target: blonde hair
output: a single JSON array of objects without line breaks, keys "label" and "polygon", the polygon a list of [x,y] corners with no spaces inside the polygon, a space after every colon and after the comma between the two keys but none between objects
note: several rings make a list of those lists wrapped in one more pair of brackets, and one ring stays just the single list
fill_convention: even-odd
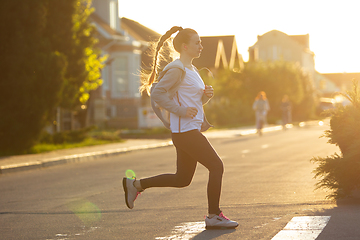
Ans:
[{"label": "blonde hair", "polygon": [[161,37],[157,42],[151,70],[150,74],[146,73],[146,70],[142,69],[141,74],[141,82],[140,91],[141,95],[145,90],[149,96],[149,92],[152,85],[155,81],[157,75],[157,71],[159,63],[158,62],[160,56],[160,51],[166,41],[170,38],[172,34],[178,32],[176,36],[174,37],[173,42],[173,46],[176,52],[180,53],[181,51],[181,47],[183,43],[189,43],[190,39],[193,34],[197,34],[198,33],[194,30],[189,28],[183,29],[182,27],[174,26],[162,36]]},{"label": "blonde hair", "polygon": [[266,100],[267,99],[266,94],[264,91],[260,91],[255,99],[258,100],[259,100],[261,95],[262,95],[264,100]]}]

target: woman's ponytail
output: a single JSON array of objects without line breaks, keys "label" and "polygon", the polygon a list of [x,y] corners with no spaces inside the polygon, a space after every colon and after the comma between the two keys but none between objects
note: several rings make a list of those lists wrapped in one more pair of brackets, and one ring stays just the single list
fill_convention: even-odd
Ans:
[{"label": "woman's ponytail", "polygon": [[154,82],[157,74],[158,56],[161,49],[166,40],[170,38],[172,34],[177,33],[175,32],[180,31],[184,29],[182,27],[174,26],[161,37],[158,42],[156,48],[155,54],[153,59],[152,70],[148,79],[142,79],[142,84],[140,88],[140,93],[142,93],[145,91],[147,91],[148,95],[150,95],[149,93],[151,86]]}]

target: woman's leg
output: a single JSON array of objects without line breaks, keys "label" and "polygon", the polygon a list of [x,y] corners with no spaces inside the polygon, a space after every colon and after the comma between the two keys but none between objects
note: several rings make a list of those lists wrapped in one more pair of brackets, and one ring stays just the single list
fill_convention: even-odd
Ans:
[{"label": "woman's leg", "polygon": [[141,186],[144,189],[154,187],[177,187],[179,188],[188,186],[191,182],[196,168],[197,163],[194,159],[181,149],[176,147],[177,155],[177,170],[175,174],[163,174],[143,179],[140,180]]},{"label": "woman's leg", "polygon": [[194,174],[197,162],[198,161],[209,170],[209,178],[207,191],[208,195],[208,208],[210,214],[218,214],[221,212],[219,205],[221,190],[223,170],[223,164],[220,158],[204,135],[197,130],[193,130],[185,133],[173,134],[172,139],[177,151],[177,172],[174,174],[163,174],[148,178],[142,179],[140,180],[141,186],[144,189],[152,187],[184,187],[190,184]]},{"label": "woman's leg", "polygon": [[125,193],[125,200],[127,205],[131,210],[134,206],[134,202],[137,197],[139,193],[147,188],[154,187],[183,187],[188,186],[191,182],[197,165],[197,161],[195,160],[185,152],[183,150],[176,148],[177,152],[177,170],[175,174],[163,174],[148,178],[142,179],[140,181],[133,179],[123,178],[123,186]]},{"label": "woman's leg", "polygon": [[176,136],[173,136],[174,144],[177,148],[177,149],[181,149],[194,159],[206,167],[209,171],[209,177],[207,190],[208,200],[208,208],[209,214],[219,214],[221,211],[219,207],[219,203],[220,199],[222,182],[222,177],[224,169],[222,161],[205,136],[197,130],[193,130],[185,133],[177,134],[173,134]]}]

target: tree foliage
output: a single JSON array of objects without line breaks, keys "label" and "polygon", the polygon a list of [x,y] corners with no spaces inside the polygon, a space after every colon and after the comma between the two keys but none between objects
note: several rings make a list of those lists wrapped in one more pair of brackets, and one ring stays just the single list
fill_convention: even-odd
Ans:
[{"label": "tree foliage", "polygon": [[360,96],[357,84],[355,81],[353,91],[347,93],[346,95],[352,104],[345,106],[338,106],[334,110],[330,110],[332,116],[330,122],[331,129],[326,131],[324,135],[325,137],[329,138],[328,143],[334,144],[340,148],[341,154],[336,154],[324,158],[322,157],[314,157],[311,161],[318,164],[318,166],[314,171],[315,177],[320,179],[317,184],[317,188],[321,188],[330,189],[332,192],[326,197],[338,199],[351,196],[352,192],[360,188],[360,129],[359,125],[360,119]]},{"label": "tree foliage", "polygon": [[92,35],[94,30],[87,18],[91,12],[89,5],[91,0],[71,0],[65,1],[43,0],[13,0],[3,2],[0,9],[1,53],[0,67],[2,75],[0,83],[0,152],[4,154],[24,151],[34,144],[47,121],[51,116],[55,107],[59,105],[73,107],[81,101],[87,101],[88,91],[95,88],[101,83],[100,76],[101,61],[98,56],[98,51],[93,49],[96,41]]},{"label": "tree foliage", "polygon": [[288,95],[293,107],[293,115],[294,119],[301,120],[307,119],[314,114],[315,104],[313,89],[309,77],[301,69],[298,65],[292,63],[281,61],[269,62],[247,63],[241,72],[234,72],[227,70],[223,70],[217,74],[216,80],[205,76],[204,77],[206,84],[212,84],[215,90],[214,99],[206,106],[208,118],[215,124],[222,125],[235,125],[241,123],[249,123],[254,121],[254,113],[252,109],[252,105],[259,91],[265,91],[269,101],[271,109],[268,115],[268,120],[272,123],[281,118],[281,100],[284,95]]},{"label": "tree foliage", "polygon": [[64,85],[62,93],[62,97],[60,105],[64,108],[72,109],[76,107],[80,104],[84,104],[89,98],[89,92],[99,87],[102,83],[100,72],[106,57],[99,58],[100,50],[96,48],[97,40],[94,36],[95,26],[90,23],[89,16],[95,10],[91,8],[91,0],[69,0],[67,1],[49,1],[48,27],[46,33],[52,44],[52,50],[60,52],[64,54],[68,63],[66,73],[64,77]]}]

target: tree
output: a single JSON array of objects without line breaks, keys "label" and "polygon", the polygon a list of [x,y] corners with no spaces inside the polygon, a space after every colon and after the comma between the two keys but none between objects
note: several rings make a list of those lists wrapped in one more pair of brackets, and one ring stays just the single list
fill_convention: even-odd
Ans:
[{"label": "tree", "polygon": [[100,49],[96,48],[98,40],[94,36],[95,30],[95,26],[91,24],[89,17],[94,10],[91,6],[91,0],[70,0],[66,1],[49,1],[49,9],[47,29],[46,33],[52,44],[52,50],[62,52],[66,57],[68,65],[64,79],[64,87],[62,93],[62,98],[60,103],[61,107],[68,109],[73,109],[79,106],[79,104],[85,104],[89,98],[89,92],[98,88],[102,83],[100,72],[106,57],[100,57]]},{"label": "tree", "polygon": [[2,75],[0,85],[0,153],[9,153],[26,150],[33,145],[40,132],[43,128],[52,110],[59,101],[62,87],[62,82],[66,67],[65,56],[61,53],[56,51],[52,51],[49,39],[44,38],[44,32],[46,28],[46,22],[48,1],[44,0],[33,1],[29,0],[25,1],[4,1],[0,9],[1,23],[0,31],[2,32],[1,55],[2,55],[0,65]]},{"label": "tree", "polygon": [[304,73],[298,65],[292,63],[281,61],[275,62],[265,62],[249,63],[245,64],[245,68],[239,73],[228,70],[223,70],[218,73],[216,79],[204,77],[208,83],[214,86],[215,92],[214,98],[206,108],[208,117],[212,123],[220,125],[236,125],[240,123],[248,123],[254,121],[254,113],[252,109],[252,105],[256,96],[259,91],[265,91],[269,100],[271,110],[268,116],[269,121],[274,122],[281,118],[281,110],[280,106],[282,97],[288,95],[293,105],[293,115],[295,119],[305,119],[312,115],[315,109],[314,104],[313,91],[309,77]]},{"label": "tree", "polygon": [[90,90],[96,88],[101,84],[100,75],[100,70],[102,66],[102,59],[99,59],[99,51],[94,48],[96,40],[93,36],[95,28],[91,26],[88,18],[92,11],[90,7],[91,0],[70,0],[66,1],[44,0],[13,0],[3,2],[0,11],[0,29],[2,36],[0,47],[2,55],[0,65],[2,76],[0,84],[0,153],[7,154],[26,151],[36,142],[47,121],[52,115],[56,106],[60,105],[72,108],[77,104],[86,102]]}]

